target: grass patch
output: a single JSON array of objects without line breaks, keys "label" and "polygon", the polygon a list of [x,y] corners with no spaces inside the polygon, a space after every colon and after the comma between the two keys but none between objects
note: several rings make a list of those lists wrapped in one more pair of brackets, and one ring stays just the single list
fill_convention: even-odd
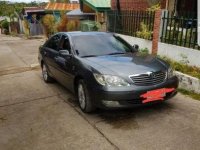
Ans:
[{"label": "grass patch", "polygon": [[174,61],[166,57],[159,57],[169,63],[174,70],[177,71],[181,72],[185,74],[188,74],[189,75],[197,78],[200,79],[200,68],[195,66],[190,66],[186,64],[179,62]]},{"label": "grass patch", "polygon": [[148,48],[140,48],[139,51],[138,56],[146,56],[150,53],[149,52]]},{"label": "grass patch", "polygon": [[188,91],[184,89],[178,89],[178,92],[182,93],[184,95],[188,96],[192,98],[200,101],[200,94],[195,93],[190,91]]}]

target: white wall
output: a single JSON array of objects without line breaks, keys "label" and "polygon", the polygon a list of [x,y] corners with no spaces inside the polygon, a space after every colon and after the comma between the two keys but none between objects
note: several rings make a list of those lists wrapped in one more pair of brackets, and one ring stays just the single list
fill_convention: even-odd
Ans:
[{"label": "white wall", "polygon": [[119,34],[117,34],[125,40],[132,45],[136,45],[135,44],[139,45],[140,48],[148,48],[148,49],[150,52],[151,53],[152,46],[152,42],[148,40],[145,40],[143,39],[130,36]]},{"label": "white wall", "polygon": [[158,47],[159,47],[158,50],[158,55],[164,56],[168,56],[166,57],[173,59],[171,60],[179,61],[183,60],[183,59],[182,55],[187,56],[187,60],[189,61],[189,65],[193,66],[197,66],[200,67],[200,50],[198,50],[182,47],[174,45],[162,43],[159,42]]},{"label": "white wall", "polygon": [[177,71],[175,71],[174,74],[178,77],[179,81],[179,88],[186,89],[184,90],[192,91],[196,93],[200,94],[200,80],[197,78],[187,75]]}]

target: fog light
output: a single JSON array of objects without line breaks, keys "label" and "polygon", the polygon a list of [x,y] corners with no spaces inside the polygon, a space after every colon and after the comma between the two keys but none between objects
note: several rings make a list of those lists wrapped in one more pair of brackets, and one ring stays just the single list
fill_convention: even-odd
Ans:
[{"label": "fog light", "polygon": [[104,100],[103,103],[105,106],[110,107],[115,107],[120,106],[119,102],[117,101],[108,101]]}]

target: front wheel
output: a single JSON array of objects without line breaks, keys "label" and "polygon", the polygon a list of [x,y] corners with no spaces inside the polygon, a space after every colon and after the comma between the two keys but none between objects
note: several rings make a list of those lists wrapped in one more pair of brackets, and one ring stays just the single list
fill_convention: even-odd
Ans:
[{"label": "front wheel", "polygon": [[91,98],[89,94],[89,92],[84,81],[85,80],[79,80],[77,88],[77,95],[79,103],[79,105],[82,111],[86,113],[89,113],[95,110],[95,108],[91,100]]},{"label": "front wheel", "polygon": [[47,83],[49,83],[53,81],[53,78],[49,76],[49,74],[47,68],[45,64],[43,64],[42,67],[42,72],[43,80]]}]

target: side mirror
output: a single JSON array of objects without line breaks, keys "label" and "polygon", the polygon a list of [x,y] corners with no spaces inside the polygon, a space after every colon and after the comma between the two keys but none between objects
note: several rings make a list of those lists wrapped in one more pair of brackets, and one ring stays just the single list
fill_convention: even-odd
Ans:
[{"label": "side mirror", "polygon": [[139,45],[135,44],[134,46],[133,44],[133,49],[138,52],[139,50]]},{"label": "side mirror", "polygon": [[70,55],[69,51],[67,50],[60,50],[59,53],[60,56],[66,57]]}]

